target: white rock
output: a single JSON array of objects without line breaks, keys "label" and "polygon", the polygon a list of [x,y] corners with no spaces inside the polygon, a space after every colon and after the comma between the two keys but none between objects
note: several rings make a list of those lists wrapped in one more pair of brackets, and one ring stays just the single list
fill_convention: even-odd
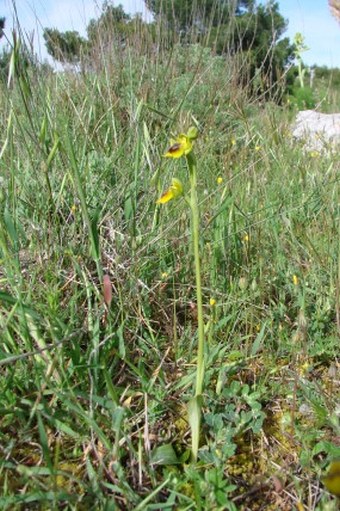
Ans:
[{"label": "white rock", "polygon": [[340,113],[332,114],[325,114],[310,110],[298,112],[292,132],[293,137],[304,142],[307,150],[324,151],[322,150],[333,149],[338,144],[340,144]]}]

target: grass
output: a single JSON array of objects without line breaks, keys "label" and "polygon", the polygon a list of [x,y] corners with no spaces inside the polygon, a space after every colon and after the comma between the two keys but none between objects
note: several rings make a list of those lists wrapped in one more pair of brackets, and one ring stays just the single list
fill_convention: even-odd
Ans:
[{"label": "grass", "polygon": [[[282,106],[255,101],[236,86],[232,62],[212,55],[209,50],[193,45],[158,54],[128,46],[115,62],[104,60],[101,72],[44,74],[20,67],[20,53],[14,46],[11,85],[2,84],[1,131],[0,302],[1,360],[0,509],[197,510],[278,509],[335,510],[337,504],[319,480],[331,460],[340,456],[338,335],[339,331],[339,154],[310,155],[288,135],[292,113]],[[198,464],[190,464],[190,430],[185,412],[195,381],[197,315],[189,213],[183,200],[161,209],[154,203],[175,173],[188,188],[184,166],[166,163],[162,158],[171,134],[184,131],[197,122],[201,133],[195,149],[199,162],[198,188],[201,213],[201,246],[205,325],[207,340],[203,423]],[[105,304],[102,286],[103,274],[110,277],[114,296],[109,307]]]}]

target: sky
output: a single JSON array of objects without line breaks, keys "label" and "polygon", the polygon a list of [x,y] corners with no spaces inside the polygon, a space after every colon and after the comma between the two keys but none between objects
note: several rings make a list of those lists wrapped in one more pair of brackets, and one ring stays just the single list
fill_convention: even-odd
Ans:
[{"label": "sky", "polygon": [[328,5],[328,0],[278,0],[280,13],[289,21],[287,32],[284,34],[293,39],[295,33],[300,32],[304,35],[306,44],[310,48],[302,56],[304,62],[308,65],[318,64],[319,65],[326,65],[329,67],[340,67],[340,24],[331,14]]},{"label": "sky", "polygon": [[[328,6],[328,0],[278,0],[280,13],[289,21],[288,28],[286,35],[292,39],[297,31],[304,35],[306,44],[310,49],[303,54],[303,61],[308,65],[316,64],[331,67],[340,67],[340,24],[331,16]],[[47,58],[47,54],[42,36],[42,27],[56,28],[61,31],[76,30],[85,36],[85,28],[91,18],[98,18],[102,0],[16,0],[16,5],[21,28],[29,35],[33,34],[34,46],[35,50],[41,59]],[[12,0],[0,0],[0,16],[6,17],[6,34],[10,35],[14,17]],[[125,11],[131,13],[142,12],[144,16],[148,16],[143,0],[116,0],[115,5],[122,4]],[[5,43],[4,38],[0,41],[0,50]]]}]

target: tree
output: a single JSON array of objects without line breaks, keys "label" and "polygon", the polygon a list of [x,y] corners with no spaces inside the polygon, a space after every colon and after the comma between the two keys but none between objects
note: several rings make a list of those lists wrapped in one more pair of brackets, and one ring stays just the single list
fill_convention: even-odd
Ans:
[{"label": "tree", "polygon": [[250,78],[253,78],[256,74],[260,73],[264,87],[270,87],[279,79],[280,75],[286,67],[294,58],[294,45],[290,43],[289,38],[282,38],[287,26],[287,22],[279,12],[279,7],[277,2],[270,1],[265,5],[259,5],[252,11],[247,10],[236,16],[233,30],[227,43],[228,50],[234,53],[241,52],[248,56]]},{"label": "tree", "polygon": [[[10,58],[10,53],[7,49],[3,49],[1,54],[0,55],[0,79],[5,80],[3,79],[7,79],[7,76]],[[0,19],[0,39],[2,38],[4,34],[5,22],[5,18],[3,17],[1,18]]]},{"label": "tree", "polygon": [[64,63],[66,62],[74,64],[79,62],[82,55],[86,52],[87,46],[87,41],[83,38],[80,35],[77,31],[71,31],[61,32],[56,29],[45,28],[43,34],[43,35],[48,53],[55,59]]},{"label": "tree", "polygon": [[227,23],[235,14],[239,15],[245,10],[251,11],[254,7],[254,0],[160,0],[145,0],[145,3],[148,8],[156,17],[165,20],[169,28],[181,31],[190,31],[193,26],[199,27],[203,30],[209,26],[216,26]]},{"label": "tree", "polygon": [[3,17],[1,18],[0,19],[0,39],[2,38],[4,34],[5,22],[5,18]]},{"label": "tree", "polygon": [[181,35],[181,41],[190,40],[193,32],[196,36],[198,41],[209,45],[219,54],[241,54],[248,63],[247,72],[241,80],[248,81],[257,76],[266,87],[270,86],[276,81],[287,65],[293,58],[294,46],[290,44],[289,38],[281,38],[287,27],[287,22],[280,13],[278,3],[273,0],[269,0],[265,5],[256,5],[255,0],[145,0],[146,5],[158,19],[163,20],[169,29]]},{"label": "tree", "polygon": [[83,60],[82,58],[86,56],[90,58],[91,50],[96,49],[99,39],[104,45],[114,40],[122,43],[130,29],[136,18],[131,18],[131,16],[125,12],[121,4],[116,7],[109,1],[107,0],[103,3],[102,12],[98,19],[91,19],[87,27],[87,38],[83,38],[77,31],[71,31],[61,32],[57,29],[45,28],[43,34],[48,53],[55,59],[63,63],[77,64]]},{"label": "tree", "polygon": [[110,1],[106,0],[103,4],[102,8],[102,12],[100,16],[97,20],[91,19],[87,28],[87,34],[90,46],[95,46],[99,38],[102,42],[106,42],[116,38],[123,40],[126,27],[131,20],[131,16],[125,12],[123,7],[120,3],[116,8]]},{"label": "tree", "polygon": [[0,54],[0,79],[1,81],[6,82],[8,77],[8,73],[11,56],[11,51],[7,48],[3,48],[1,53]]}]

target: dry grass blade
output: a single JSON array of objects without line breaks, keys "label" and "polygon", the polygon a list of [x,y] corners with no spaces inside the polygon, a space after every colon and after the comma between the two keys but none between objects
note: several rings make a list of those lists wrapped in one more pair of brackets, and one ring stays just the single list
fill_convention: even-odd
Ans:
[{"label": "dry grass blade", "polygon": [[340,0],[329,0],[329,6],[332,14],[340,23]]}]

